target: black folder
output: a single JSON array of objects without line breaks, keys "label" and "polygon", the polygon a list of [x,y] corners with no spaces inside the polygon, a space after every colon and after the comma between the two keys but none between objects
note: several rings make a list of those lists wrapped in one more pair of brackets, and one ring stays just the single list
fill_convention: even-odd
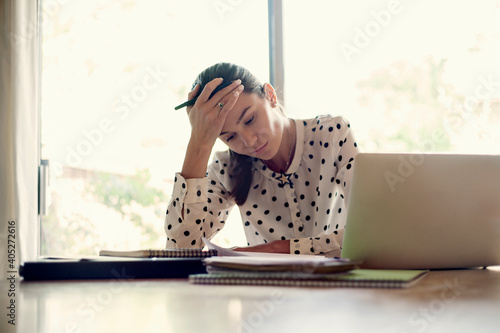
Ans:
[{"label": "black folder", "polygon": [[25,281],[60,280],[108,279],[133,280],[131,279],[172,278],[187,278],[191,274],[201,274],[206,273],[206,269],[202,258],[106,258],[98,258],[94,259],[43,259],[35,261],[26,262],[20,266],[19,272]]}]

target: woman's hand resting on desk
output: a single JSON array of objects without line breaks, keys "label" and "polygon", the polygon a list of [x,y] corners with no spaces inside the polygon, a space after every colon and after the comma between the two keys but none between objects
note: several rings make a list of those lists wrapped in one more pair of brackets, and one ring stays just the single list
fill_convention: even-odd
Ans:
[{"label": "woman's hand resting on desk", "polygon": [[262,244],[253,246],[243,247],[236,247],[231,249],[235,251],[246,252],[260,252],[275,253],[279,253],[290,254],[290,240],[277,240],[266,244]]}]

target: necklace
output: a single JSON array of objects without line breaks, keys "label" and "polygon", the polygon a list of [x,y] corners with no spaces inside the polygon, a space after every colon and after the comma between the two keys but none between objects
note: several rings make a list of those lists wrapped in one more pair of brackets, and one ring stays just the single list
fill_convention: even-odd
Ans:
[{"label": "necklace", "polygon": [[290,143],[291,141],[290,148],[288,158],[284,169],[285,170],[281,169],[280,173],[281,174],[274,178],[278,180],[282,183],[280,183],[281,187],[285,186],[287,183],[292,189],[293,187],[293,182],[291,181],[291,177],[294,173],[285,173],[288,169],[292,161],[292,156],[294,151],[296,138],[295,140],[295,123],[292,119],[292,131],[291,138]]}]

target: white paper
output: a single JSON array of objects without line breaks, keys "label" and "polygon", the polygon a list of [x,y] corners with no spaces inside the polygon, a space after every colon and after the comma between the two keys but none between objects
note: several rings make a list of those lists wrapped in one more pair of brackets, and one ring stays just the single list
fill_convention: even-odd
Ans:
[{"label": "white paper", "polygon": [[229,249],[221,247],[211,242],[207,238],[202,238],[203,242],[204,242],[208,249],[213,249],[217,250],[217,256],[237,256],[256,257],[269,258],[273,257],[280,258],[290,258],[290,260],[307,261],[324,259],[325,257],[321,255],[307,255],[285,254],[278,253],[258,252],[244,252],[236,251]]},{"label": "white paper", "polygon": [[211,242],[207,239],[206,238],[202,238],[203,241],[209,250],[216,250],[218,256],[243,256],[245,255],[241,252],[236,251],[221,247]]}]

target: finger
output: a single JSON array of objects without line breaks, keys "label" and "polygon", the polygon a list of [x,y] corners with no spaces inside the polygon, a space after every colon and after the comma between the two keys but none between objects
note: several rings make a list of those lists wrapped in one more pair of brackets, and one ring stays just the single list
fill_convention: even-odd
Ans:
[{"label": "finger", "polygon": [[232,109],[236,103],[240,95],[244,88],[241,84],[240,86],[236,88],[233,92],[224,97],[224,99],[220,102],[224,104],[219,113],[219,116],[225,118]]},{"label": "finger", "polygon": [[[231,82],[227,82],[225,83],[221,81],[219,85],[212,89],[213,88],[212,84],[214,80],[208,83],[198,98],[203,103],[207,102],[210,107],[214,107],[227,95],[234,91],[237,87],[241,85],[241,81],[242,80],[238,79]],[[206,98],[206,96],[207,95],[210,97]],[[210,85],[207,90],[207,86]]]},{"label": "finger", "polygon": [[216,78],[206,84],[197,100],[197,103],[206,103],[210,98],[211,93],[223,82],[223,78]]},{"label": "finger", "polygon": [[196,84],[193,88],[188,94],[188,100],[190,100],[196,97],[196,95],[197,95],[200,88],[200,85],[198,84]]},{"label": "finger", "polygon": [[[212,100],[216,106],[220,101],[225,100],[227,101],[231,93],[235,92],[239,87],[243,87],[241,84],[241,80],[237,79],[225,87],[217,91],[222,85],[218,86],[214,93],[212,93],[211,102]],[[240,92],[244,89],[242,88],[241,88]]]},{"label": "finger", "polygon": [[[198,92],[200,89],[200,85],[198,84],[196,84],[192,91],[188,93],[188,100],[191,100],[197,96]],[[192,107],[193,106],[189,106],[186,109],[188,114]]]}]

